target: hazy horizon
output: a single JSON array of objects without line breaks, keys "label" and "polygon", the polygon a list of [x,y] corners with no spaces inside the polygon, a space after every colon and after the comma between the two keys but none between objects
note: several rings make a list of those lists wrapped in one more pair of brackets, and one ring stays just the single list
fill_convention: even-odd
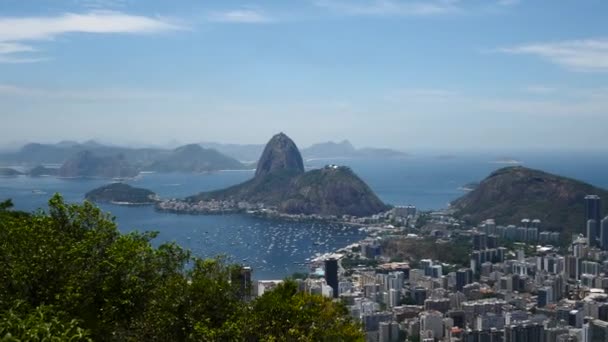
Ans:
[{"label": "hazy horizon", "polygon": [[573,3],[520,0],[354,0],[305,0],[296,2],[150,1],[109,0],[35,1],[0,0],[0,111],[4,120],[0,130],[0,147],[30,142],[84,141],[92,139],[117,145],[164,145],[176,139],[180,144],[200,142],[263,144],[275,133],[285,131],[302,148],[318,142],[349,140],[357,147],[384,147],[403,151],[426,150],[607,150],[608,104],[608,30],[603,13],[608,12],[608,3],[590,0]]}]

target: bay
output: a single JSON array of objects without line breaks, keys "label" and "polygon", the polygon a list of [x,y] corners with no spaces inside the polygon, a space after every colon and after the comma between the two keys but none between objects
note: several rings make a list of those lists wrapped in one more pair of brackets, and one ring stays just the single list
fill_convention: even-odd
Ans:
[{"label": "bay", "polygon": [[[154,244],[170,241],[174,241],[201,257],[208,257],[224,254],[234,261],[251,266],[257,279],[280,279],[294,272],[305,270],[302,264],[309,258],[317,253],[326,253],[360,240],[366,235],[357,228],[340,225],[298,222],[285,222],[255,218],[244,215],[219,215],[215,216],[183,215],[156,212],[152,207],[125,207],[103,204],[101,208],[115,216],[119,229],[124,232],[154,230],[160,233]],[[412,204],[424,210],[445,208],[449,202],[464,194],[459,187],[470,182],[481,180],[494,170],[506,166],[496,162],[497,153],[459,153],[441,156],[431,153],[414,155],[400,159],[355,159],[311,160],[306,162],[307,168],[315,168],[330,164],[348,165],[367,182],[383,201],[395,205]],[[61,193],[68,202],[81,202],[86,192],[112,181],[96,179],[59,179],[51,177],[32,178],[21,176],[0,179],[0,199],[11,198],[19,210],[32,211],[40,208],[44,209],[49,198],[55,192]],[[524,152],[517,153],[515,158],[527,166],[588,182],[597,186],[608,188],[608,161],[603,153],[557,152]],[[252,177],[254,171],[226,171],[208,174],[143,174],[127,183],[152,190],[164,198],[179,198],[199,192],[222,188],[239,183]]]}]

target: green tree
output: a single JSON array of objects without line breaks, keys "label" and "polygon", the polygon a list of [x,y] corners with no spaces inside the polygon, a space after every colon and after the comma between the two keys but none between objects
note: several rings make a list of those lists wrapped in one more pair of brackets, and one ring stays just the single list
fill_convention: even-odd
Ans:
[{"label": "green tree", "polygon": [[242,321],[242,329],[245,339],[251,341],[363,341],[364,337],[359,326],[352,322],[345,307],[339,303],[334,302],[330,299],[297,291],[297,284],[292,281],[286,281],[273,290],[256,299],[249,309],[250,314],[245,316]]},{"label": "green tree", "polygon": [[322,338],[353,340],[361,336],[360,328],[349,320],[344,307],[321,297],[297,293],[292,282],[252,302],[243,301],[243,289],[239,280],[241,266],[227,263],[224,258],[204,259],[195,258],[176,244],[168,243],[155,247],[150,243],[157,235],[152,232],[120,234],[113,218],[88,202],[81,204],[67,204],[57,195],[50,199],[48,213],[42,212],[27,214],[10,210],[10,201],[0,204],[0,328],[0,341],[58,340],[149,341],[208,341],[285,340],[299,335],[304,342]]}]

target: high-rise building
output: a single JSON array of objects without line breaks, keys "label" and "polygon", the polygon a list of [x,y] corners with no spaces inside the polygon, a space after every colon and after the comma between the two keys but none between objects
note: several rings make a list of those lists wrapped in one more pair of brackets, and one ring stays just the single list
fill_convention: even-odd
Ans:
[{"label": "high-rise building", "polygon": [[594,247],[598,245],[597,242],[597,230],[598,232],[597,225],[597,221],[593,219],[589,219],[587,222],[586,229],[586,235],[589,247]]},{"label": "high-rise building", "polygon": [[486,233],[477,233],[473,235],[473,250],[481,250],[486,249],[487,243]]},{"label": "high-rise building", "polygon": [[600,230],[600,236],[601,246],[603,250],[608,250],[608,216],[607,216],[601,221]]},{"label": "high-rise building", "polygon": [[587,339],[587,341],[592,342],[603,342],[608,340],[608,322],[603,321],[599,320],[592,320],[589,324],[589,329]]},{"label": "high-rise building", "polygon": [[333,290],[333,297],[338,299],[339,292],[338,269],[338,264],[337,259],[331,258],[326,260],[325,261],[325,278],[327,283]]},{"label": "high-rise building", "polygon": [[473,273],[471,269],[470,269],[462,268],[464,269],[459,269],[456,273],[456,290],[458,291],[462,291],[465,285],[470,284],[473,280]]},{"label": "high-rise building", "polygon": [[[588,195],[584,197],[585,201],[585,220],[586,224],[589,220],[594,220],[596,224],[595,231],[591,232],[595,235],[591,236],[595,239],[589,241],[589,246],[597,246],[597,241],[599,233],[599,227],[596,226],[599,225],[601,218],[601,200],[599,196],[595,195]],[[588,236],[586,237],[590,238],[589,234]],[[589,233],[589,228],[587,232]]]},{"label": "high-rise building", "polygon": [[399,341],[399,325],[395,322],[379,322],[378,342],[394,342]]}]

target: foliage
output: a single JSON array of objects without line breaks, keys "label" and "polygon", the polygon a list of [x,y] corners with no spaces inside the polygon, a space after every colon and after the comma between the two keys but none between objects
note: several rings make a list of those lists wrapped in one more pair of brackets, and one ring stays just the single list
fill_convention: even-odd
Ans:
[{"label": "foliage", "polygon": [[461,266],[468,266],[469,262],[469,254],[471,250],[471,243],[467,238],[456,238],[449,242],[437,243],[435,238],[413,239],[403,238],[385,239],[382,246],[383,254],[390,258],[415,261],[423,259],[428,259],[437,260],[443,263],[453,264]]},{"label": "foliage", "polygon": [[[248,340],[279,341],[364,341],[358,326],[352,323],[344,306],[334,303],[329,299],[319,296],[313,296],[297,291],[297,285],[291,281],[285,281],[274,290],[265,294],[252,304],[251,310],[254,314],[247,316],[244,320],[244,333]],[[277,320],[277,316],[282,318]]]},{"label": "foliage", "polygon": [[61,341],[101,340],[120,341],[207,341],[284,340],[289,336],[300,336],[306,341],[324,337],[348,340],[361,335],[360,329],[348,319],[342,306],[317,296],[291,292],[292,287],[269,293],[249,303],[244,300],[244,288],[240,280],[241,266],[228,264],[223,258],[200,260],[172,242],[155,247],[150,244],[156,233],[138,233],[120,234],[113,219],[88,202],[81,205],[65,204],[58,194],[50,200],[48,213],[27,214],[10,211],[10,202],[2,202],[0,210],[0,279],[0,341],[34,340]]}]

